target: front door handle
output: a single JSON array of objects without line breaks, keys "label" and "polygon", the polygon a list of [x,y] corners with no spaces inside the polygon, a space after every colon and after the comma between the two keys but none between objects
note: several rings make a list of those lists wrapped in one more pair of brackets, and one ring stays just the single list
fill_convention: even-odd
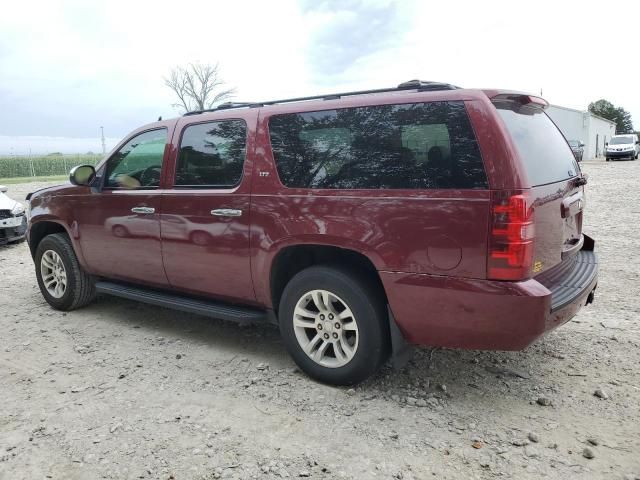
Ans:
[{"label": "front door handle", "polygon": [[155,208],[149,207],[135,207],[131,209],[131,212],[141,214],[151,214],[155,213]]},{"label": "front door handle", "polygon": [[242,210],[234,209],[215,209],[210,211],[211,215],[216,216],[234,217],[238,217],[242,215]]}]

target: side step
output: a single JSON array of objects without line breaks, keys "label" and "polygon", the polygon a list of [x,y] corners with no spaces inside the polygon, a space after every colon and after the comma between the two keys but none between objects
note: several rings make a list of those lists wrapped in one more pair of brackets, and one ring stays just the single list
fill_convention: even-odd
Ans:
[{"label": "side step", "polygon": [[210,300],[197,299],[146,288],[104,281],[100,281],[95,284],[96,292],[106,294],[154,305],[238,323],[253,323],[266,322],[268,317],[265,311],[248,307],[231,305]]}]

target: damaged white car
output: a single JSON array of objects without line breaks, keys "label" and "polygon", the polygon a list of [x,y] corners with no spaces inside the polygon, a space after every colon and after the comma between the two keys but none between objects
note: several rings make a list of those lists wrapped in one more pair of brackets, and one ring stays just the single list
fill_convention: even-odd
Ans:
[{"label": "damaged white car", "polygon": [[27,227],[27,217],[25,211],[25,207],[20,203],[10,198],[6,193],[8,189],[5,185],[0,185],[0,245],[12,242],[16,242],[24,240]]}]

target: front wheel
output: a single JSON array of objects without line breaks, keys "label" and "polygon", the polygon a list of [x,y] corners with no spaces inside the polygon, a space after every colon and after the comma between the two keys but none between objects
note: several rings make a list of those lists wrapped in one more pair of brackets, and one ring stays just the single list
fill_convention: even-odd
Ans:
[{"label": "front wheel", "polygon": [[47,302],[55,309],[66,311],[77,309],[91,302],[95,295],[94,283],[91,277],[82,270],[76,256],[68,236],[64,234],[53,234],[45,237],[39,244],[36,251],[35,262],[36,276],[41,293]]},{"label": "front wheel", "polygon": [[338,385],[349,385],[363,381],[377,371],[388,356],[389,348],[388,322],[382,293],[370,279],[345,269],[323,266],[315,266],[304,270],[293,277],[284,290],[280,304],[279,315],[280,331],[289,352],[299,367],[310,376],[323,382]]}]

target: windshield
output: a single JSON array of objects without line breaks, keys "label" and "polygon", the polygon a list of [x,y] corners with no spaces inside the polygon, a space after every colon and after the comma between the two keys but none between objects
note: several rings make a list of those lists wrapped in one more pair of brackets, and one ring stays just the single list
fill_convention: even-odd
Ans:
[{"label": "windshield", "polygon": [[561,132],[542,109],[523,107],[513,102],[496,102],[496,107],[510,134],[522,159],[530,182],[535,186],[559,182],[578,175],[579,169],[573,154]]},{"label": "windshield", "polygon": [[612,137],[609,143],[612,145],[627,144],[633,144],[633,138],[631,137]]}]

